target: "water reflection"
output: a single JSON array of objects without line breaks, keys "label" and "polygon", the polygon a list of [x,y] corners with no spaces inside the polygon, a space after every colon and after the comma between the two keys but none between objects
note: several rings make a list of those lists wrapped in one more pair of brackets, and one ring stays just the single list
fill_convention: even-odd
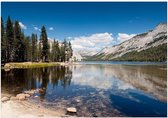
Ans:
[{"label": "water reflection", "polygon": [[[58,84],[60,81],[60,85],[64,88],[70,85],[72,77],[72,70],[69,69],[69,67],[61,66],[56,66],[58,67],[42,68],[24,69],[15,69],[5,72],[6,71],[2,70],[2,88],[5,88],[1,90],[8,90],[8,92],[13,93],[13,92],[16,94],[22,91],[33,89],[42,88],[44,88],[44,92],[41,92],[41,97],[45,98],[43,97],[45,96],[48,85],[52,85],[53,90]],[[14,91],[11,91],[12,90]]]},{"label": "water reflection", "polygon": [[[127,65],[74,65],[72,66],[61,66],[45,68],[23,69],[14,69],[6,72],[2,69],[2,92],[7,91],[12,94],[16,94],[26,90],[40,88],[44,90],[36,94],[40,99],[29,99],[33,101],[32,102],[44,105],[51,108],[64,108],[72,106],[78,108],[78,116],[118,116],[122,115],[131,116],[166,116],[167,94],[167,75],[166,66],[150,65],[146,66],[140,65],[135,65],[131,66]],[[149,106],[149,109],[146,111],[143,110]],[[141,108],[142,110],[136,110]]]},{"label": "water reflection", "polygon": [[73,71],[73,83],[79,85],[91,86],[91,87],[99,89],[106,89],[104,90],[113,89],[118,90],[122,89],[124,90],[129,89],[133,89],[137,88],[144,91],[154,95],[155,96],[159,99],[165,101],[167,100],[166,94],[167,86],[166,75],[167,77],[167,71],[162,69],[164,67],[156,66],[138,66],[110,65],[85,65],[78,65],[78,69]]},{"label": "water reflection", "polygon": [[[116,108],[120,111],[126,114],[126,116],[143,117],[143,116],[150,117],[154,117],[159,116],[157,117],[162,117],[166,116],[166,112],[167,112],[166,108],[167,108],[166,104],[164,104],[164,103],[153,100],[152,100],[148,97],[144,95],[138,95],[140,94],[130,92],[129,94],[131,95],[132,99],[118,95],[112,95],[111,93],[110,98],[112,102],[112,106],[114,106]],[[132,108],[134,109],[129,109]],[[143,102],[142,100],[143,98]],[[150,109],[152,110],[149,110]]]}]

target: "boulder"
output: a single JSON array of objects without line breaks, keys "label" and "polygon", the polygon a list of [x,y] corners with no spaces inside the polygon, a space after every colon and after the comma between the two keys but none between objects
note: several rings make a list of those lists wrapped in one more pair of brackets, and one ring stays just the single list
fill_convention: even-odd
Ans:
[{"label": "boulder", "polygon": [[11,65],[10,64],[6,64],[5,63],[4,68],[9,69],[11,68]]},{"label": "boulder", "polygon": [[29,91],[24,91],[25,94],[29,94]]},{"label": "boulder", "polygon": [[26,97],[24,96],[20,96],[19,99],[21,101],[26,99]]},{"label": "boulder", "polygon": [[28,91],[24,91],[25,94],[33,95],[35,92],[34,90],[30,90]]},{"label": "boulder", "polygon": [[8,94],[1,94],[1,99],[2,97],[6,97],[10,98],[12,96]]},{"label": "boulder", "polygon": [[73,107],[69,107],[68,109],[67,107],[67,112],[72,113],[76,113],[77,111],[77,109]]},{"label": "boulder", "polygon": [[27,98],[31,96],[29,94],[25,94],[26,99]]},{"label": "boulder", "polygon": [[21,96],[25,96],[25,94],[23,93],[19,93],[21,94],[17,94],[16,97],[19,98]]},{"label": "boulder", "polygon": [[10,98],[8,97],[2,97],[1,100],[3,102],[10,100]]},{"label": "boulder", "polygon": [[42,93],[45,91],[43,89],[39,89],[39,92]]},{"label": "boulder", "polygon": [[82,102],[78,99],[76,99],[76,102],[78,103]]},{"label": "boulder", "polygon": [[12,100],[18,100],[18,98],[17,97],[13,97],[13,96],[9,99]]},{"label": "boulder", "polygon": [[20,100],[25,100],[26,99],[26,95],[22,93],[21,94],[17,94],[16,98]]}]

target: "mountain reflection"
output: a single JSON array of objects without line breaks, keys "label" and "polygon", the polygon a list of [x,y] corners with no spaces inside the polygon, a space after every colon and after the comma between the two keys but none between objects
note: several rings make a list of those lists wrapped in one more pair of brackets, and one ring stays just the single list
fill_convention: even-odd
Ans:
[{"label": "mountain reflection", "polygon": [[71,83],[72,87],[74,85],[88,87],[86,86],[91,87],[95,89],[101,90],[105,90],[122,91],[130,89],[136,89],[136,88],[151,94],[155,96],[156,98],[161,100],[166,101],[167,85],[167,74],[166,70],[163,69],[163,67],[155,66],[140,66],[108,65],[76,65],[72,66],[60,66],[45,68],[23,69],[14,69],[6,72],[2,69],[2,80],[1,78],[2,85],[2,91],[4,90],[8,90],[8,92],[17,94],[18,93],[25,90],[40,88],[42,88],[45,90],[42,92],[40,92],[40,98],[44,98],[46,94],[48,88],[57,89],[57,86],[60,86],[64,89],[68,88]]},{"label": "mountain reflection", "polygon": [[140,66],[112,65],[77,65],[78,69],[74,70],[73,73],[73,77],[72,82],[77,85],[90,86],[97,89],[101,89],[108,90],[110,89],[120,91],[118,90],[134,89],[136,88],[144,91],[148,93],[152,94],[157,98],[161,100],[166,101],[167,99],[166,95],[167,91],[167,76],[167,71],[162,68],[164,67],[154,66],[155,65],[149,66]]}]

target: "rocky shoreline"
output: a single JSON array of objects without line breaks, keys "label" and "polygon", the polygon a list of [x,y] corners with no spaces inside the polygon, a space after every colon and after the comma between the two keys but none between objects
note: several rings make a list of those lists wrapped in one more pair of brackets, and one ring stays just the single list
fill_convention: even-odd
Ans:
[{"label": "rocky shoreline", "polygon": [[[43,92],[45,88],[41,88],[43,89],[37,89],[25,91],[22,93],[20,93],[15,96],[9,95],[11,94],[3,93],[1,95],[1,114],[3,118],[34,118],[41,117],[45,118],[60,117],[74,117],[76,112],[77,112],[77,109],[73,107],[68,108],[65,110],[59,110],[61,109],[54,110],[48,109],[42,106],[30,103],[30,102],[26,100],[33,95],[38,92]],[[34,97],[36,97],[35,95]]]}]

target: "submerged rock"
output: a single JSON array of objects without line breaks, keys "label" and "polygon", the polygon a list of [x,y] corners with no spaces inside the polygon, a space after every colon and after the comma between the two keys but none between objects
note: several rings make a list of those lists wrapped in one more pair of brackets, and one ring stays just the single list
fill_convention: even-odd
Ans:
[{"label": "submerged rock", "polygon": [[45,90],[47,88],[44,87],[41,89]]},{"label": "submerged rock", "polygon": [[38,95],[34,96],[36,98],[39,96],[36,96]]},{"label": "submerged rock", "polygon": [[78,99],[74,100],[78,103],[80,103],[82,101]]},{"label": "submerged rock", "polygon": [[43,89],[39,89],[39,92],[43,93],[45,91]]},{"label": "submerged rock", "polygon": [[68,109],[67,107],[67,112],[74,113],[78,112],[77,111],[77,109],[73,107],[69,107]]},{"label": "submerged rock", "polygon": [[27,91],[24,91],[25,94],[33,95],[36,91],[37,90],[31,90]]},{"label": "submerged rock", "polygon": [[8,97],[4,97],[0,100],[3,102],[10,100],[10,98]]}]

